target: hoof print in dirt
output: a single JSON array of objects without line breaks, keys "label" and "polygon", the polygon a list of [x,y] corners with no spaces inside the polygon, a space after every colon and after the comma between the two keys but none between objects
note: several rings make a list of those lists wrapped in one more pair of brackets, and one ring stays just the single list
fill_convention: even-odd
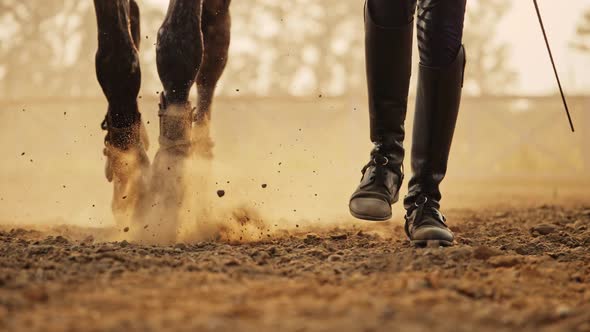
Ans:
[{"label": "hoof print in dirt", "polygon": [[490,258],[488,261],[491,266],[498,268],[508,268],[513,267],[522,263],[523,263],[524,259],[522,256],[518,255],[501,255],[503,256],[498,256]]},{"label": "hoof print in dirt", "polygon": [[306,238],[302,241],[307,245],[316,245],[322,242],[322,238],[320,238],[317,234],[309,233],[311,234],[307,234]]},{"label": "hoof print in dirt", "polygon": [[557,230],[557,226],[552,224],[541,224],[539,225],[534,226],[530,229],[530,233],[534,236],[545,235],[551,234]]},{"label": "hoof print in dirt", "polygon": [[504,254],[501,250],[485,246],[478,246],[474,251],[474,258],[481,260],[487,260],[491,258],[492,257],[498,256]]},{"label": "hoof print in dirt", "polygon": [[341,234],[336,234],[330,235],[330,238],[333,240],[346,240],[348,237],[349,236],[345,233]]}]

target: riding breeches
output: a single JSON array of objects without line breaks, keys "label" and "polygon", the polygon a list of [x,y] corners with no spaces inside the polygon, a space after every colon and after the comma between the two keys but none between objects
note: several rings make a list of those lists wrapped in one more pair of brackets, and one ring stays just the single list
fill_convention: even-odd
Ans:
[{"label": "riding breeches", "polygon": [[455,59],[461,47],[465,12],[466,0],[367,0],[370,15],[376,24],[386,27],[402,27],[412,22],[417,6],[417,27],[418,45],[421,65],[431,67],[440,67],[448,65]]}]

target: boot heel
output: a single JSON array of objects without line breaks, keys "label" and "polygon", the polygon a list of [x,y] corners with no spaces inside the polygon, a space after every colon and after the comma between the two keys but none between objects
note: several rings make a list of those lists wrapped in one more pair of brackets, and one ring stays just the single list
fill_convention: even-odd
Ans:
[{"label": "boot heel", "polygon": [[[393,204],[399,201],[399,189],[393,197],[391,204]],[[400,185],[401,187],[401,183],[400,181]]]}]

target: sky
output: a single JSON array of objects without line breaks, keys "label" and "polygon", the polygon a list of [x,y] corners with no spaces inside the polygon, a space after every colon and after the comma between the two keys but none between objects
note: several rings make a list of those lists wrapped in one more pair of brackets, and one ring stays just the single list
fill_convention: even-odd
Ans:
[{"label": "sky", "polygon": [[[498,31],[498,39],[510,43],[512,50],[511,63],[519,74],[518,92],[534,94],[552,93],[557,88],[532,0],[514,0],[511,11],[504,19]],[[583,11],[590,8],[590,0],[538,0],[539,5],[558,70],[565,90],[571,93],[590,93],[590,53],[583,54],[574,50],[569,47],[575,35],[575,31]]]},{"label": "sky", "polygon": [[[556,83],[534,8],[533,0],[513,0],[511,10],[503,19],[498,30],[497,41],[508,43],[511,47],[511,65],[519,75],[519,82],[515,86],[514,94],[548,94],[556,92]],[[552,48],[564,89],[570,94],[590,94],[590,53],[583,54],[574,50],[569,47],[575,35],[575,31],[584,9],[590,9],[590,0],[538,0],[545,25]],[[164,9],[167,5],[168,0],[145,0],[161,5]],[[467,0],[467,6],[480,0]],[[342,0],[346,1],[363,1],[361,0]],[[359,20],[363,14],[359,12]]]}]

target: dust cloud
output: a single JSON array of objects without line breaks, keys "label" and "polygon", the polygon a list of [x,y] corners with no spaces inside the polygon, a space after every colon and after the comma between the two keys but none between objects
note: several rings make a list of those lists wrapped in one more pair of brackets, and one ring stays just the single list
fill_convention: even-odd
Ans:
[{"label": "dust cloud", "polygon": [[[184,192],[183,201],[172,206],[154,202],[141,209],[142,217],[127,225],[117,224],[111,211],[113,185],[104,178],[103,133],[99,126],[106,109],[106,102],[101,98],[2,102],[0,120],[4,125],[0,135],[0,153],[4,158],[0,168],[0,220],[4,225],[35,226],[73,225],[91,229],[107,240],[131,240],[155,243],[186,242],[213,239],[233,242],[256,241],[288,235],[299,230],[311,232],[318,229],[360,225],[348,213],[348,198],[360,179],[360,170],[367,160],[371,145],[368,139],[368,121],[364,98],[244,98],[216,99],[210,133],[215,143],[212,160],[189,159],[179,166],[181,182],[173,175],[163,177],[163,185]],[[576,135],[569,135],[557,109],[560,101],[533,100],[529,108],[536,111],[512,111],[509,104],[477,99],[465,99],[459,119],[447,177],[443,184],[443,213],[454,209],[501,206],[534,206],[543,204],[588,202],[589,194],[583,178],[585,146],[577,140],[588,132],[582,125]],[[142,96],[140,106],[152,145],[147,154],[152,162],[158,149],[157,98]],[[575,119],[584,119],[582,111],[588,100],[572,99]],[[393,226],[403,224],[403,206],[394,204]],[[534,138],[534,144],[519,139],[519,130]],[[559,135],[560,140],[553,139],[554,135],[541,135],[547,130]],[[411,110],[406,128],[412,128]],[[407,163],[411,143],[407,140]],[[495,109],[494,117],[490,116],[489,109]],[[410,167],[406,162],[406,173],[410,174]],[[510,122],[514,128],[503,126]],[[505,130],[500,137],[497,130]]]},{"label": "dust cloud", "polygon": [[[1,113],[3,123],[12,123],[0,133],[4,142],[13,142],[0,147],[5,159],[1,166],[0,220],[5,224],[42,226],[65,224],[99,229],[112,228],[105,240],[130,240],[152,243],[182,242],[215,239],[234,242],[263,240],[299,229],[309,229],[354,223],[347,211],[348,196],[356,186],[369,144],[363,140],[353,163],[341,159],[354,148],[350,143],[351,137],[341,136],[352,123],[329,103],[314,111],[314,101],[294,105],[246,101],[216,103],[211,128],[215,143],[213,160],[194,158],[165,162],[173,167],[148,194],[150,203],[118,220],[111,212],[112,184],[103,176],[105,159],[102,153],[104,133],[98,127],[107,104],[102,100],[22,104],[8,103],[2,106],[11,111]],[[148,154],[153,166],[157,149],[158,121],[155,109],[156,101],[143,98],[141,107],[145,124],[152,143]],[[165,201],[175,191],[176,200]],[[224,191],[220,198],[217,191]]]},{"label": "dust cloud", "polygon": [[[335,160],[320,158],[327,146],[312,147],[313,141],[321,144],[322,138],[304,133],[304,124],[292,128],[292,122],[271,121],[266,124],[268,114],[263,113],[262,118],[240,118],[247,114],[237,115],[234,124],[229,123],[232,119],[221,116],[213,134],[216,141],[213,158],[204,158],[196,154],[186,157],[168,153],[161,148],[153,159],[150,190],[147,201],[139,208],[129,226],[115,225],[128,231],[118,235],[120,240],[126,238],[147,243],[165,243],[216,240],[232,242],[245,242],[265,240],[285,235],[299,228],[309,230],[317,228],[353,223],[352,219],[345,215],[347,199],[336,202],[332,200],[320,200],[320,194],[328,196],[331,184],[320,178],[320,173],[334,165]],[[203,137],[202,132],[209,128],[194,128],[193,137]],[[215,135],[215,131],[225,132],[224,138]],[[289,137],[277,138],[289,131],[293,133]],[[236,128],[228,134],[226,125]],[[351,191],[352,187],[340,193]]]}]

